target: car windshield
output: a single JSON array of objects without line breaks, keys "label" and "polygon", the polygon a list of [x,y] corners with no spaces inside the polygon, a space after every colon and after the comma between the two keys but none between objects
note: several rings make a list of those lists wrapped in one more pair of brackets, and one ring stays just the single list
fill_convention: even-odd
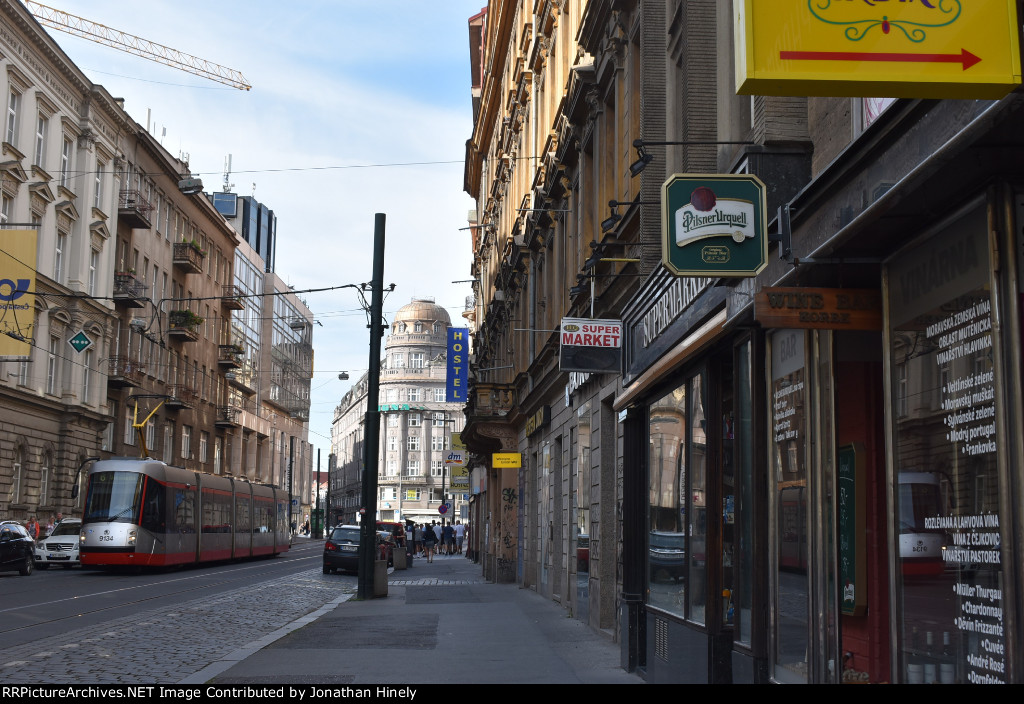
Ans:
[{"label": "car windshield", "polygon": [[336,528],[331,536],[331,540],[338,541],[359,542],[360,538],[359,530],[351,528]]},{"label": "car windshield", "polygon": [[58,524],[50,535],[50,537],[58,536],[75,535],[75,536],[79,535],[80,529],[80,524],[76,522],[74,523],[64,523]]}]

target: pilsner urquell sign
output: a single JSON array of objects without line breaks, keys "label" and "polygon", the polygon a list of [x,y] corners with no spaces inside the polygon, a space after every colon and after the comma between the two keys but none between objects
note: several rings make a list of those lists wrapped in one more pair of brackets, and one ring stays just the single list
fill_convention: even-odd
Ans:
[{"label": "pilsner urquell sign", "polygon": [[663,212],[663,264],[676,275],[707,277],[724,276],[745,277],[756,276],[768,263],[767,225],[764,184],[753,175],[701,175],[675,174],[663,186],[662,202]]}]

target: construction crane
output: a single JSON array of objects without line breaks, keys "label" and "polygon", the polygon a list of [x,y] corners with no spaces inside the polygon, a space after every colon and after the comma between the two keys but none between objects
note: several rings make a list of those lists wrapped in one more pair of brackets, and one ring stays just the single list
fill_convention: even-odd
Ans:
[{"label": "construction crane", "polygon": [[145,39],[30,0],[21,0],[29,12],[44,26],[98,43],[212,80],[242,90],[250,90],[251,86],[240,72]]}]

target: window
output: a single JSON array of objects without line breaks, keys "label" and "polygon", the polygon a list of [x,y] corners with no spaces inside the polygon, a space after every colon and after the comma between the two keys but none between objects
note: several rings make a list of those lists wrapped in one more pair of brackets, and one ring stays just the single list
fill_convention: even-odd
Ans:
[{"label": "window", "polygon": [[406,472],[406,476],[412,477],[420,475],[420,461],[417,459],[410,459],[408,462]]},{"label": "window", "polygon": [[443,460],[431,460],[431,477],[440,477],[445,476],[444,469]]},{"label": "window", "polygon": [[446,423],[445,413],[441,412],[435,412],[433,415],[433,423],[432,423],[434,427],[445,427]]},{"label": "window", "polygon": [[66,233],[58,231],[56,239],[53,278],[58,283],[64,283],[63,277],[64,267],[64,255],[66,251],[68,238]]},{"label": "window", "polygon": [[[393,434],[388,436],[388,451],[397,451],[397,436]],[[391,416],[396,418],[398,416]]]},{"label": "window", "polygon": [[46,391],[48,394],[55,395],[57,391],[57,382],[59,350],[60,341],[59,337],[51,335],[47,361],[47,370]]},{"label": "window", "polygon": [[410,368],[422,369],[424,366],[424,353],[410,353]]},{"label": "window", "polygon": [[392,353],[392,364],[393,368],[400,368],[404,367],[404,357],[403,353]]},{"label": "window", "polygon": [[42,115],[37,116],[37,124],[35,138],[34,164],[43,167],[44,165],[46,136],[48,125],[48,119]]},{"label": "window", "polygon": [[397,468],[395,460],[388,460],[386,464],[386,476],[397,476]]},{"label": "window", "polygon": [[423,332],[423,324],[418,321],[414,323],[414,331],[415,333],[419,333]]},{"label": "window", "polygon": [[82,402],[88,404],[90,399],[91,389],[91,380],[94,351],[91,349],[85,351],[83,359],[83,377]]},{"label": "window", "polygon": [[420,438],[417,436],[409,436],[407,440],[407,449],[412,452],[413,451],[420,451]]},{"label": "window", "polygon": [[59,186],[68,188],[69,179],[70,177],[73,142],[69,137],[64,136],[62,144]]},{"label": "window", "polygon": [[124,428],[124,445],[135,446],[136,443],[135,430],[133,426],[132,412],[131,408],[126,407],[125,423]]},{"label": "window", "polygon": [[182,459],[186,460],[191,459],[191,445],[192,427],[187,425],[183,426],[182,438],[181,453]]},{"label": "window", "polygon": [[13,199],[5,193],[0,198],[0,224],[6,224],[10,220],[13,203]]},{"label": "window", "polygon": [[199,460],[202,463],[206,463],[208,460],[209,434],[207,431],[201,431],[199,450],[200,455]]},{"label": "window", "polygon": [[445,439],[444,435],[436,435],[431,437],[431,451],[441,451],[445,449]]},{"label": "window", "polygon": [[6,141],[10,144],[14,145],[16,141],[18,121],[18,115],[21,97],[19,93],[11,90],[9,97],[7,116]]},{"label": "window", "polygon": [[96,295],[96,281],[99,258],[99,252],[95,250],[91,250],[89,263],[88,286],[88,292],[91,297]]},{"label": "window", "polygon": [[52,463],[52,457],[48,452],[44,457],[43,465],[40,470],[40,484],[38,505],[43,506],[48,505],[49,476],[50,466]]},{"label": "window", "polygon": [[398,427],[399,423],[399,416],[396,414],[387,414],[387,427]]},{"label": "window", "polygon": [[154,423],[151,422],[146,424],[145,434],[146,442],[146,447],[149,454],[151,457],[156,447],[156,427]]},{"label": "window", "polygon": [[174,423],[167,423],[164,428],[163,457],[163,462],[170,465],[173,461],[173,447],[174,427]]},{"label": "window", "polygon": [[415,427],[419,427],[422,425],[422,421],[421,414],[417,413],[410,413],[408,417],[408,425],[410,428]]},{"label": "window", "polygon": [[105,163],[101,162],[97,162],[95,177],[94,207],[101,208],[103,196],[103,174],[105,170]]},{"label": "window", "polygon": [[19,362],[18,375],[18,384],[21,386],[28,386],[29,378],[29,370],[30,360],[22,360]]},{"label": "window", "polygon": [[433,391],[433,400],[436,402],[445,402],[446,396],[446,388],[435,388]]},{"label": "window", "polygon": [[422,402],[422,390],[418,388],[410,388],[408,391],[408,402]]},{"label": "window", "polygon": [[20,494],[22,470],[22,453],[20,447],[15,454],[15,460],[13,464],[11,484],[9,494],[9,504],[16,504],[20,502]]}]

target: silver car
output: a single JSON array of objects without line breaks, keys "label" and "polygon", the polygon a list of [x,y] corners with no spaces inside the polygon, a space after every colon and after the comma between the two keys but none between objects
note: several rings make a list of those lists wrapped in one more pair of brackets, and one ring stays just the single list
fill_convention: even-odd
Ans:
[{"label": "silver car", "polygon": [[50,535],[36,541],[34,553],[35,566],[40,569],[46,569],[51,565],[60,565],[66,569],[80,565],[79,552],[79,535],[81,527],[81,521],[77,519],[65,519],[56,525]]}]

